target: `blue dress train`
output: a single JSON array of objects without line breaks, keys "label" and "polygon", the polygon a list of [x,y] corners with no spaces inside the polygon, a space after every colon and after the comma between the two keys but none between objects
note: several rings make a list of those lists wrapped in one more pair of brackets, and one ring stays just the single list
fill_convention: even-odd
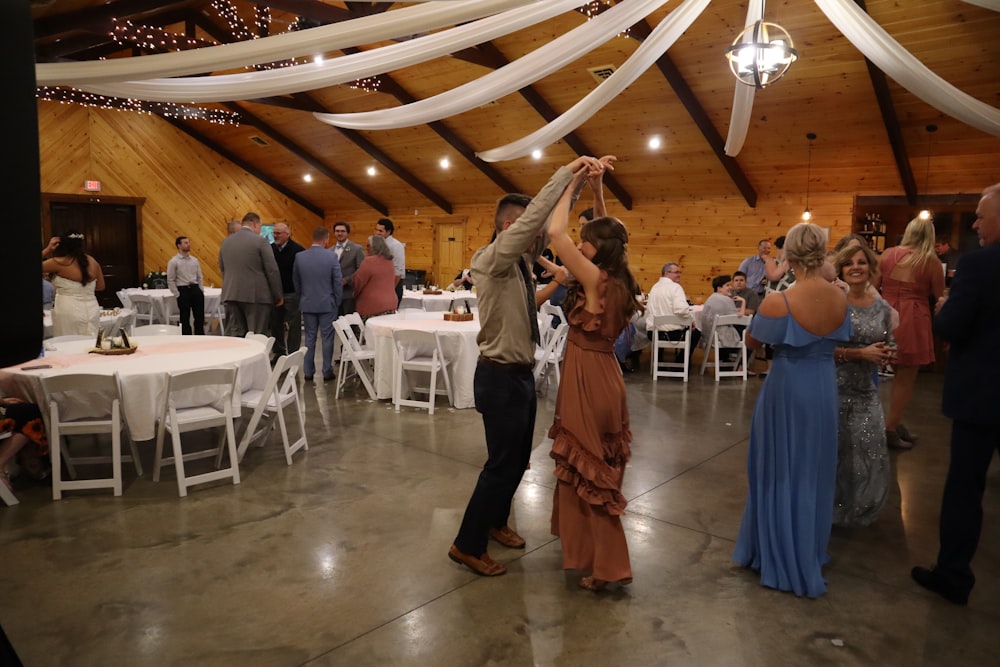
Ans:
[{"label": "blue dress train", "polygon": [[827,550],[832,524],[838,455],[838,401],[836,372],[833,356],[837,342],[849,340],[851,325],[848,315],[834,332],[821,337],[804,330],[790,314],[776,319],[757,314],[750,323],[749,332],[754,339],[773,346],[774,356],[770,372],[758,397],[752,420],[748,458],[748,495],[732,560],[759,573],[762,585],[814,598],[825,593],[826,587],[820,568],[829,560]]}]

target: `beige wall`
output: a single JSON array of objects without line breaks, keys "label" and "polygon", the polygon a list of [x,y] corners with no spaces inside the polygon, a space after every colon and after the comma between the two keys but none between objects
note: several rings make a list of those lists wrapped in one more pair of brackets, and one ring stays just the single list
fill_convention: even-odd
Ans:
[{"label": "beige wall", "polygon": [[[296,239],[308,244],[312,227],[345,219],[352,224],[352,238],[362,244],[381,214],[363,207],[329,213],[324,221],[157,117],[130,112],[101,110],[49,102],[39,102],[39,118],[42,192],[83,194],[83,180],[101,180],[103,196],[145,197],[142,234],[144,271],[163,269],[175,252],[174,239],[179,235],[191,236],[194,254],[201,259],[206,281],[222,284],[215,260],[228,221],[255,209],[266,222],[289,221]],[[803,202],[770,199],[762,195],[755,209],[748,208],[738,193],[728,197],[684,202],[636,202],[633,211],[625,211],[609,200],[610,214],[619,216],[631,231],[630,262],[643,288],[648,290],[658,277],[662,263],[677,260],[685,271],[682,281],[690,298],[698,302],[709,296],[711,276],[735,271],[741,260],[754,252],[758,239],[778,237],[799,220]],[[397,238],[407,244],[407,267],[431,271],[433,259],[433,220],[444,212],[422,208],[417,216],[410,211],[390,215],[397,227]],[[812,192],[809,199],[816,223],[829,228],[832,241],[850,232],[853,196]],[[483,200],[481,206],[456,208],[451,215],[467,217],[467,256],[490,238],[496,194]],[[581,201],[579,211],[590,204]]]}]

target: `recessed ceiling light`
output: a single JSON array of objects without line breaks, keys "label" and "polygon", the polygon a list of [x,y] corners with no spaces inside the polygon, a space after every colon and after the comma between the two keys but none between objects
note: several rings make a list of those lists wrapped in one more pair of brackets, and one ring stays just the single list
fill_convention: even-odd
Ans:
[{"label": "recessed ceiling light", "polygon": [[537,160],[541,159],[542,155],[542,151],[540,149],[536,149],[532,151],[531,155],[533,159]]},{"label": "recessed ceiling light", "polygon": [[318,54],[313,57],[313,63],[318,65],[323,63],[324,61],[324,57],[320,54]]},{"label": "recessed ceiling light", "polygon": [[307,173],[303,177],[305,182],[312,182],[313,179],[312,175]]},{"label": "recessed ceiling light", "polygon": [[654,136],[649,139],[648,144],[649,148],[654,150],[660,148],[662,144],[662,139],[658,136]]},{"label": "recessed ceiling light", "polygon": [[374,166],[370,166],[367,170],[367,174],[370,176],[375,176],[376,174],[376,170]]},{"label": "recessed ceiling light", "polygon": [[450,166],[450,162],[449,160],[446,156],[445,158],[440,159],[439,164],[442,169],[448,169]]}]

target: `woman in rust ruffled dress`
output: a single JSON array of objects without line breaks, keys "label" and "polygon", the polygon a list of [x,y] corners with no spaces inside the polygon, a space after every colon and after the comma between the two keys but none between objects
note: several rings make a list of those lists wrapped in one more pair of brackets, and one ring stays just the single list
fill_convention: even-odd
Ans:
[{"label": "woman in rust ruffled dress", "polygon": [[[620,518],[627,504],[621,490],[625,467],[629,459],[631,437],[625,387],[613,348],[615,340],[641,306],[636,300],[637,284],[627,265],[628,234],[623,224],[613,217],[600,217],[582,226],[580,245],[575,245],[568,234],[568,220],[574,195],[589,175],[592,187],[600,187],[600,174],[586,174],[581,170],[553,213],[549,231],[553,247],[576,281],[568,292],[564,307],[570,325],[553,426],[550,430],[557,482],[552,515],[552,532],[562,540],[563,567],[590,573],[580,581],[582,587],[597,591],[613,581],[625,585],[632,580],[627,544]],[[600,160],[605,169],[610,169],[614,158],[608,155]]]}]

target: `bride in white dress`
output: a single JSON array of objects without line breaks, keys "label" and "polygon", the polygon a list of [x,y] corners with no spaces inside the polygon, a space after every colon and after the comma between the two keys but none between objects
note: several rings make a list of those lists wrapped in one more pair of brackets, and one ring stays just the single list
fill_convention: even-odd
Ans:
[{"label": "bride in white dress", "polygon": [[100,308],[94,293],[105,288],[104,277],[99,263],[84,251],[83,234],[68,230],[60,237],[53,237],[42,251],[42,271],[52,275],[51,281],[56,289],[55,305],[52,310],[53,336],[72,335],[97,335],[100,318]]}]

